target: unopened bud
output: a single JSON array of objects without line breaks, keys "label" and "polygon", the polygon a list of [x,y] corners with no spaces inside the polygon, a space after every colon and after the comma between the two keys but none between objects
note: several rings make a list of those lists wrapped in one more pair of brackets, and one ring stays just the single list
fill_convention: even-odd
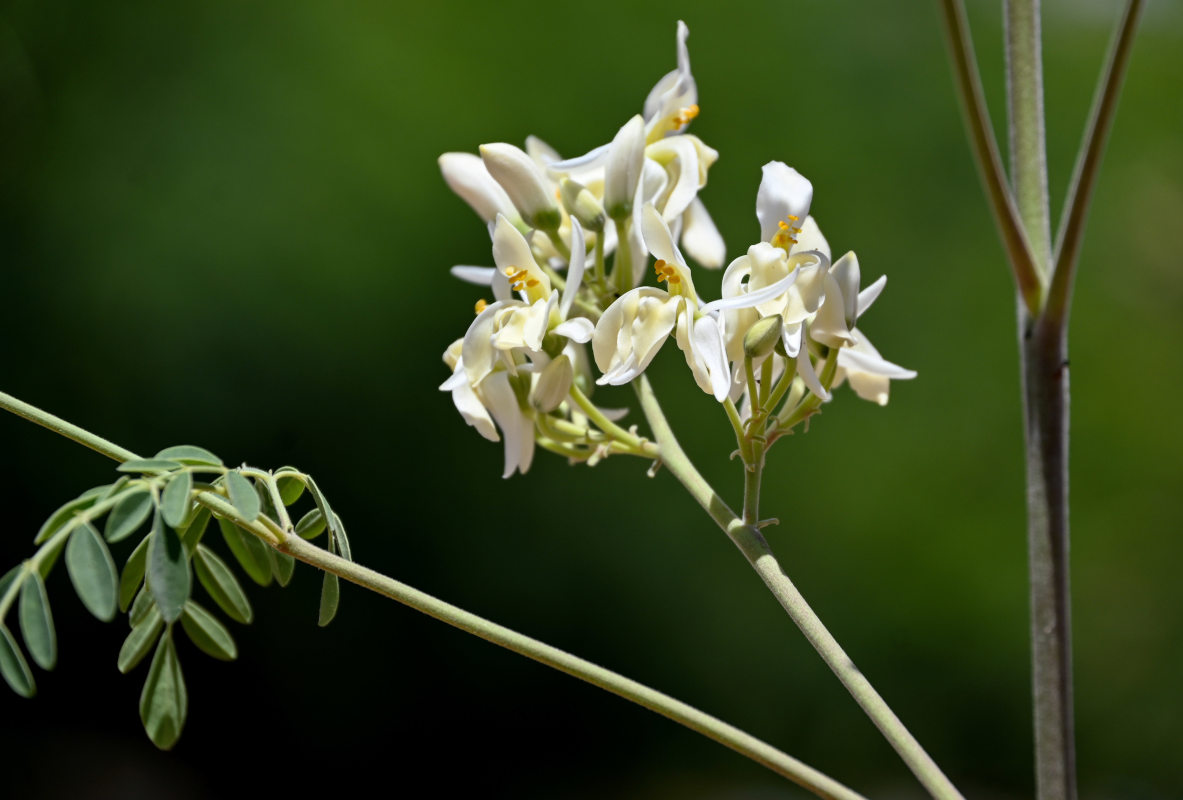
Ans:
[{"label": "unopened bud", "polygon": [[577,218],[582,226],[586,229],[598,232],[602,231],[605,223],[605,212],[599,201],[592,192],[581,184],[569,178],[563,178],[560,183],[560,192],[562,201],[569,213]]},{"label": "unopened bud", "polygon": [[548,183],[537,164],[524,152],[515,146],[503,143],[481,145],[480,152],[484,164],[490,174],[502,187],[524,219],[531,226],[545,230],[557,228],[561,221],[561,214]]},{"label": "unopened bud", "polygon": [[779,314],[761,318],[751,326],[744,337],[744,350],[746,357],[754,359],[764,357],[771,353],[781,339],[783,324],[782,318]]},{"label": "unopened bud", "polygon": [[533,392],[533,405],[540,411],[547,414],[559,407],[569,394],[573,378],[573,366],[567,355],[563,354],[553,360],[544,368],[539,376]]}]

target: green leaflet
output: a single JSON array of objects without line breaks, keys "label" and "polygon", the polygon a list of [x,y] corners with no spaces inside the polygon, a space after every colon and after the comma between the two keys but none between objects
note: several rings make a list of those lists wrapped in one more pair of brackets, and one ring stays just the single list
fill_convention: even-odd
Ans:
[{"label": "green leaflet", "polygon": [[21,586],[18,617],[21,633],[30,655],[35,663],[43,669],[50,670],[56,665],[56,635],[45,585],[39,573],[35,570],[30,570]]},{"label": "green leaflet", "polygon": [[181,619],[182,626],[189,637],[198,648],[215,658],[228,661],[237,658],[237,648],[229,631],[209,612],[190,600],[185,606]]},{"label": "green leaflet", "polygon": [[231,504],[246,521],[254,521],[259,515],[261,508],[259,499],[251,482],[238,471],[232,470],[226,474],[226,486]]},{"label": "green leaflet", "polygon": [[289,506],[296,502],[303,494],[306,488],[302,479],[296,476],[294,468],[288,467],[282,467],[275,473],[276,484],[282,501],[285,506]]},{"label": "green leaflet", "polygon": [[156,454],[153,460],[168,460],[180,462],[186,464],[209,465],[222,466],[223,462],[218,456],[203,448],[191,445],[177,445],[165,449]]},{"label": "green leaflet", "polygon": [[20,649],[12,635],[7,628],[0,624],[0,672],[12,690],[22,697],[31,697],[37,692],[32,673]]},{"label": "green leaflet", "polygon": [[282,587],[286,587],[290,582],[294,572],[295,564],[295,560],[291,555],[268,548],[268,553],[271,559],[273,571],[277,581]]},{"label": "green leaflet", "polygon": [[116,469],[121,472],[130,472],[153,473],[167,472],[179,469],[182,465],[179,461],[162,459],[133,459],[121,463]]},{"label": "green leaflet", "polygon": [[156,608],[154,599],[145,586],[137,594],[131,606],[128,617],[129,626],[134,627],[140,623],[150,612]]},{"label": "green leaflet", "polygon": [[302,517],[297,523],[295,527],[296,534],[307,540],[316,539],[326,528],[326,523],[323,515],[319,508],[313,508]]},{"label": "green leaflet", "polygon": [[218,518],[218,523],[227,545],[243,569],[251,579],[261,586],[269,586],[273,578],[271,563],[268,553],[269,547],[252,535],[244,533],[229,520]]},{"label": "green leaflet", "polygon": [[34,540],[34,544],[40,545],[64,526],[68,524],[75,525],[74,518],[78,512],[92,505],[97,497],[84,495],[69,501],[57,509],[43,524]]},{"label": "green leaflet", "polygon": [[162,524],[158,514],[153,525],[152,539],[147,562],[146,583],[165,621],[171,623],[179,618],[191,591],[191,576],[185,550],[176,531]]},{"label": "green leaflet", "polygon": [[147,613],[139,623],[132,628],[125,640],[118,655],[117,666],[121,673],[127,673],[138,665],[151,649],[163,627],[163,619],[155,606],[151,606]]},{"label": "green leaflet", "polygon": [[175,529],[179,528],[187,515],[190,504],[190,497],[193,486],[193,475],[187,471],[177,473],[169,482],[162,493],[160,510],[162,517],[167,525]]},{"label": "green leaflet", "polygon": [[249,624],[253,618],[253,611],[246,595],[228,565],[210,549],[202,545],[198,545],[194,554],[193,562],[198,579],[206,591],[219,607],[232,619],[243,624]]},{"label": "green leaflet", "polygon": [[117,604],[119,579],[117,570],[107,546],[93,525],[87,522],[73,532],[66,547],[65,558],[67,570],[76,592],[88,610],[97,618],[103,621],[110,621],[114,616]]},{"label": "green leaflet", "polygon": [[140,528],[149,515],[153,507],[152,496],[149,490],[145,489],[122,499],[109,514],[104,531],[104,537],[108,542],[113,543],[123,540]]},{"label": "green leaflet", "polygon": [[140,716],[148,736],[158,748],[168,750],[175,744],[179,737],[187,715],[188,699],[183,677],[172,638],[171,624],[159,641],[140,699]]},{"label": "green leaflet", "polygon": [[24,564],[18,564],[12,568],[0,578],[0,600],[4,597],[10,587],[20,575],[24,568]]},{"label": "green leaflet", "polygon": [[325,572],[323,580],[319,611],[318,625],[322,627],[327,626],[336,615],[339,604],[339,581],[337,575]]},{"label": "green leaflet", "polygon": [[211,513],[209,509],[203,506],[197,506],[182,529],[179,529],[179,535],[187,553],[191,556],[202,538],[211,518]]},{"label": "green leaflet", "polygon": [[129,557],[120,578],[119,593],[119,609],[122,613],[127,611],[143,580],[145,573],[150,537],[144,537]]}]

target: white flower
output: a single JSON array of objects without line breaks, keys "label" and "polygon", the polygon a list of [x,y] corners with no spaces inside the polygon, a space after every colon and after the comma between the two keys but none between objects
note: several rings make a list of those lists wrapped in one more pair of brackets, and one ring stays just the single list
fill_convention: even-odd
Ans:
[{"label": "white flower", "polygon": [[520,219],[517,210],[505,191],[489,172],[480,157],[469,153],[449,152],[441,155],[438,160],[442,175],[451,189],[473,208],[483,221],[491,224],[500,213],[515,221]]},{"label": "white flower", "polygon": [[504,143],[483,144],[479,148],[482,160],[489,173],[504,190],[525,221],[533,227],[546,230],[557,229],[561,222],[562,216],[554,196],[554,186],[545,176],[538,164],[530,155],[515,146]]}]

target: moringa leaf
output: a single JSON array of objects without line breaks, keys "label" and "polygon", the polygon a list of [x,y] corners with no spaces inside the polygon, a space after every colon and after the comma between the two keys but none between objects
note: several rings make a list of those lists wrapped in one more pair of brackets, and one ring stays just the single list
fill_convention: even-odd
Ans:
[{"label": "moringa leaf", "polygon": [[6,627],[0,624],[0,673],[13,691],[23,697],[29,698],[35,694],[36,688],[33,676],[23,655],[13,636]]},{"label": "moringa leaf", "polygon": [[203,506],[197,506],[191,517],[178,532],[187,553],[191,556],[195,550],[203,536],[211,518],[211,513],[209,509]]},{"label": "moringa leaf", "polygon": [[297,523],[295,527],[296,534],[307,540],[315,539],[318,536],[326,529],[326,523],[323,515],[319,508],[313,508],[302,517]]},{"label": "moringa leaf", "polygon": [[133,459],[121,463],[116,469],[121,472],[157,473],[167,472],[179,469],[183,466],[179,461],[168,459]]},{"label": "moringa leaf", "polygon": [[303,480],[299,477],[294,468],[288,467],[283,467],[275,473],[277,487],[282,501],[285,506],[289,506],[296,502],[303,494],[306,488]]},{"label": "moringa leaf", "polygon": [[140,699],[140,716],[148,736],[157,747],[164,750],[170,749],[178,740],[187,715],[188,699],[183,677],[172,638],[170,624],[157,646]]},{"label": "moringa leaf", "polygon": [[270,548],[251,534],[244,533],[229,520],[218,518],[218,523],[228,547],[249,577],[261,586],[269,586],[273,578],[271,562],[268,552]]},{"label": "moringa leaf", "polygon": [[193,486],[193,476],[187,470],[176,474],[167,484],[162,494],[160,508],[162,517],[168,526],[175,529],[179,528],[187,515],[190,505],[190,497]]},{"label": "moringa leaf", "polygon": [[121,647],[117,661],[117,666],[120,672],[125,674],[136,667],[151,649],[163,627],[164,623],[158,609],[153,604],[139,623],[132,628]]},{"label": "moringa leaf", "polygon": [[111,555],[104,541],[94,526],[87,522],[73,532],[66,547],[65,557],[67,570],[76,592],[88,610],[101,621],[109,621],[114,617],[118,596],[119,576]]},{"label": "moringa leaf", "polygon": [[123,540],[139,529],[147,518],[153,507],[153,499],[151,493],[146,489],[129,495],[119,502],[110,513],[107,519],[104,531],[104,537],[108,542],[113,543]]},{"label": "moringa leaf", "polygon": [[209,612],[190,600],[186,605],[180,622],[191,640],[198,648],[217,659],[227,661],[237,658],[237,648],[229,631]]},{"label": "moringa leaf", "polygon": [[246,595],[228,565],[211,550],[203,545],[198,545],[194,554],[193,562],[198,579],[209,595],[229,617],[243,624],[249,624],[253,618],[253,611]]},{"label": "moringa leaf", "polygon": [[326,572],[323,579],[320,603],[318,625],[322,627],[327,626],[336,615],[339,604],[339,596],[340,590],[338,576]]},{"label": "moringa leaf", "polygon": [[226,486],[231,504],[246,521],[254,521],[260,513],[260,501],[251,482],[238,471],[234,470],[226,474]]},{"label": "moringa leaf", "polygon": [[145,586],[137,594],[131,606],[128,616],[129,627],[134,627],[140,623],[156,606],[150,591]]},{"label": "moringa leaf", "polygon": [[169,623],[175,622],[180,616],[191,591],[191,577],[186,552],[176,532],[172,529],[161,524],[160,514],[154,520],[146,572],[146,583],[165,621]]},{"label": "moringa leaf", "polygon": [[190,445],[178,445],[163,449],[154,456],[154,460],[170,460],[180,462],[184,464],[193,464],[223,466],[222,460],[211,452],[201,447]]},{"label": "moringa leaf", "polygon": [[291,555],[269,548],[268,549],[275,577],[280,586],[285,587],[289,584],[294,573],[295,564],[295,560]]},{"label": "moringa leaf", "polygon": [[25,567],[23,563],[17,565],[12,568],[0,578],[0,600],[4,597],[10,587],[22,573]]},{"label": "moringa leaf", "polygon": [[21,634],[34,662],[44,670],[52,670],[56,663],[56,634],[45,585],[39,573],[35,570],[30,570],[20,589],[19,620]]},{"label": "moringa leaf", "polygon": [[34,544],[42,544],[60,529],[68,524],[72,527],[78,524],[75,518],[78,513],[92,505],[95,501],[95,496],[84,496],[69,501],[57,509],[42,525],[34,540]]},{"label": "moringa leaf", "polygon": [[145,573],[150,537],[145,537],[139,543],[129,557],[121,574],[119,588],[119,609],[122,613],[127,611],[142,583]]}]

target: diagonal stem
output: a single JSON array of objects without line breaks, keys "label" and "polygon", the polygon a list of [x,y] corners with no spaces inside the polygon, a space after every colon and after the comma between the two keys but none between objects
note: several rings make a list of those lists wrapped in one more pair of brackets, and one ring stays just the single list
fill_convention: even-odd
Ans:
[{"label": "diagonal stem", "polygon": [[939,800],[961,800],[962,796],[882,698],[833,637],[780,566],[766,540],[756,527],[737,517],[692,464],[680,446],[661,409],[647,376],[642,374],[634,383],[642,408],[660,448],[662,465],[676,477],[740,550],[792,620],[929,793]]},{"label": "diagonal stem", "polygon": [[960,0],[941,0],[946,35],[955,72],[956,86],[965,119],[972,151],[1022,300],[1029,313],[1036,314],[1041,306],[1044,284],[1033,250],[1019,216],[1019,211],[1007,185],[997,144],[993,136],[964,10]]}]

